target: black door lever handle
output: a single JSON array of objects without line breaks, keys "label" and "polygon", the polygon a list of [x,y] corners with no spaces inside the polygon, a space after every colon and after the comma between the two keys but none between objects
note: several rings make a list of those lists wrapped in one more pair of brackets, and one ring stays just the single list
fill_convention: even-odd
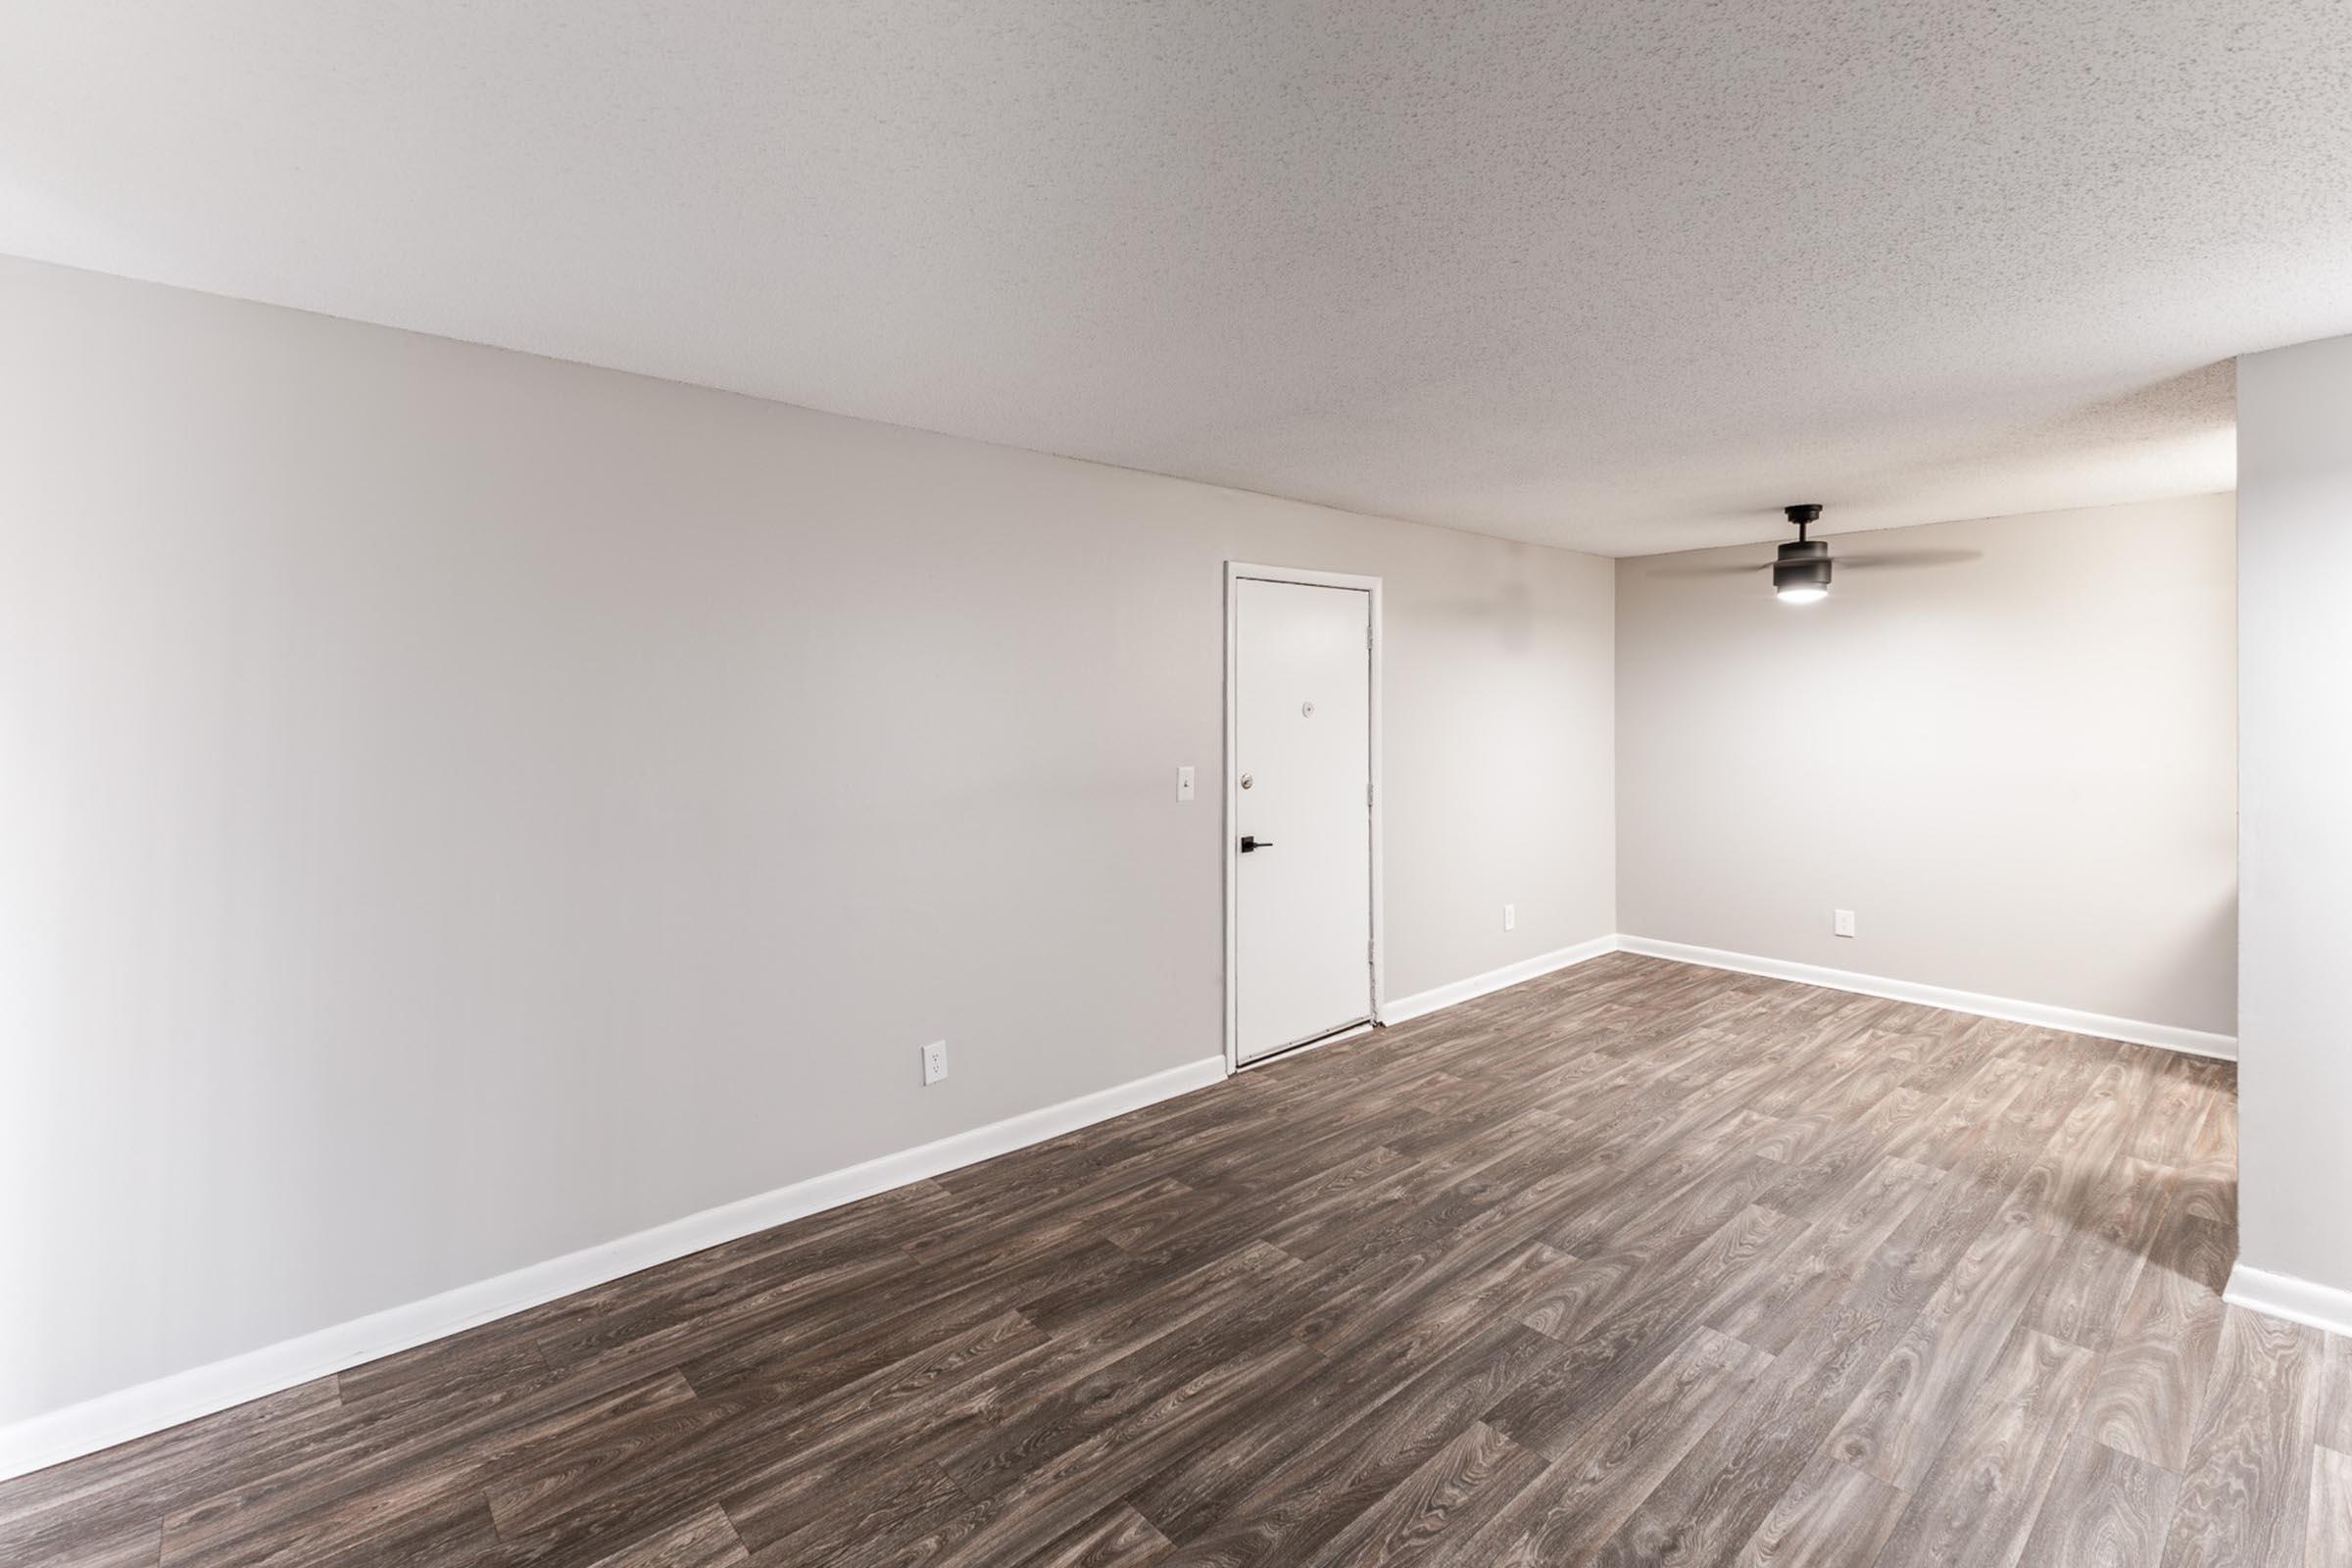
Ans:
[{"label": "black door lever handle", "polygon": [[1250,835],[1245,835],[1240,840],[1239,847],[1240,853],[1250,853],[1256,850],[1273,847],[1273,840],[1262,840]]}]

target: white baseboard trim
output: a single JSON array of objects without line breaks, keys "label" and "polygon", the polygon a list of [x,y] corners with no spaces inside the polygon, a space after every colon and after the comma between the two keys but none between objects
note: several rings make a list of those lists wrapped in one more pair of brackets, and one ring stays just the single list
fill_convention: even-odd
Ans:
[{"label": "white baseboard trim", "polygon": [[1385,1024],[1400,1023],[1438,1010],[1617,951],[1619,938],[1611,934],[1532,957],[1466,979],[1383,1003],[1380,1020]]},{"label": "white baseboard trim", "polygon": [[2292,1276],[2252,1268],[2240,1261],[2233,1266],[2223,1293],[2225,1301],[2256,1311],[2338,1335],[2352,1336],[2352,1290],[2326,1286]]},{"label": "white baseboard trim", "polygon": [[2003,998],[1636,936],[1621,935],[1615,940],[1624,952],[1905,1002],[2232,1061],[2237,1057],[2237,1037],[2087,1012],[2049,1004]]},{"label": "white baseboard trim", "polygon": [[1026,1147],[1113,1116],[1208,1086],[1226,1077],[1226,1061],[1220,1054],[758,1195],[473,1284],[0,1427],[0,1480],[18,1476],[334,1373],[760,1230]]}]

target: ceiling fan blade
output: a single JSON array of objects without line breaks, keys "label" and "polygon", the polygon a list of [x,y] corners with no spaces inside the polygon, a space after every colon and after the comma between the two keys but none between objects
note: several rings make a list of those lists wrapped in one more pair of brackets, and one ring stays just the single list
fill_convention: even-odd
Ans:
[{"label": "ceiling fan blade", "polygon": [[1691,578],[1740,576],[1769,569],[1773,562],[1743,564],[1722,564],[1690,566],[1649,570],[1645,575],[1662,578]]},{"label": "ceiling fan blade", "polygon": [[1982,559],[1982,552],[1970,550],[1934,550],[1893,553],[1889,552],[1848,555],[1833,549],[1831,559],[1836,569],[1887,569],[1936,566],[1965,564]]}]

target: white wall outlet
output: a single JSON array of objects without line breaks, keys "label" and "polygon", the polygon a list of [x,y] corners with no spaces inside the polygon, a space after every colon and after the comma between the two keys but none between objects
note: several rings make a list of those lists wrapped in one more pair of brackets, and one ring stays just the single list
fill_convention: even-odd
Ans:
[{"label": "white wall outlet", "polygon": [[1834,935],[1840,937],[1851,938],[1856,936],[1856,923],[1854,910],[1837,909],[1834,913]]},{"label": "white wall outlet", "polygon": [[1507,904],[1503,906],[1502,920],[1502,928],[1505,932],[1515,930],[1516,918],[1515,904]]},{"label": "white wall outlet", "polygon": [[922,1050],[923,1081],[925,1085],[935,1084],[948,1077],[947,1042],[943,1040],[925,1046]]},{"label": "white wall outlet", "polygon": [[1194,766],[1181,766],[1177,769],[1176,800],[1181,803],[1193,801],[1196,797],[1196,774]]}]

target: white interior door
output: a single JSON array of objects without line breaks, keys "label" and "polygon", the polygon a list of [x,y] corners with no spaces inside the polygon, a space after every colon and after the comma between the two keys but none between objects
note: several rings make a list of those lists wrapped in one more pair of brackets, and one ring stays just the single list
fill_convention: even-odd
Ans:
[{"label": "white interior door", "polygon": [[1371,596],[1365,589],[1242,578],[1235,582],[1234,676],[1236,1054],[1243,1062],[1367,1020],[1372,1016]]}]

